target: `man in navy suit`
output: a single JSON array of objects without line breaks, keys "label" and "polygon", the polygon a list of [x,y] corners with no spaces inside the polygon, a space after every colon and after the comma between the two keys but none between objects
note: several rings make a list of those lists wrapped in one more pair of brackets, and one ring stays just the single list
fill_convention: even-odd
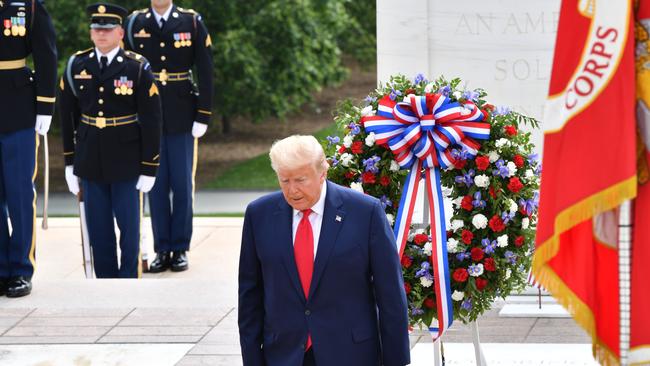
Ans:
[{"label": "man in navy suit", "polygon": [[277,175],[282,191],[270,194],[251,203],[246,210],[239,267],[239,330],[244,366],[294,366],[307,365],[330,366],[402,366],[410,363],[407,308],[402,276],[394,237],[379,200],[326,181],[328,165],[322,147],[313,136],[292,136],[273,144],[270,153],[272,166]]}]

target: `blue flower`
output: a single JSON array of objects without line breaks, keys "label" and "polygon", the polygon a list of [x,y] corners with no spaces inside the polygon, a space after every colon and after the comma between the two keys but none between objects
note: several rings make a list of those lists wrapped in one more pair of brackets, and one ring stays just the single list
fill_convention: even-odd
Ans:
[{"label": "blue flower", "polygon": [[502,159],[499,159],[495,164],[497,168],[493,170],[493,175],[497,176],[497,175],[501,177],[502,178],[507,178],[510,174],[508,167],[507,167]]},{"label": "blue flower", "polygon": [[392,207],[392,201],[388,199],[385,195],[382,195],[381,199],[380,197],[380,202],[382,206],[383,209],[386,210],[386,207]]},{"label": "blue flower", "polygon": [[411,311],[412,316],[414,316],[421,315],[425,313],[424,310],[423,310],[419,308],[413,308]]},{"label": "blue flower", "polygon": [[524,200],[523,198],[518,201],[519,205],[524,211],[527,215],[531,215],[536,212],[537,208],[539,204],[539,193],[537,192],[536,191],[532,199]]},{"label": "blue flower", "polygon": [[348,125],[348,127],[350,130],[350,134],[352,135],[356,135],[360,133],[361,132],[360,127],[359,125],[353,122]]},{"label": "blue flower", "polygon": [[472,303],[470,299],[467,299],[462,302],[461,307],[462,308],[468,311],[470,311],[472,308]]},{"label": "blue flower", "polygon": [[468,188],[472,186],[473,184],[473,178],[476,172],[472,169],[470,169],[467,173],[461,176],[456,176],[455,178],[455,182],[459,184],[465,184]]},{"label": "blue flower", "polygon": [[506,260],[511,264],[515,264],[517,258],[516,256],[513,252],[508,250],[504,254]]},{"label": "blue flower", "polygon": [[470,157],[470,153],[466,150],[465,149],[461,150],[456,149],[452,149],[451,152],[452,157],[459,160],[466,160]]},{"label": "blue flower", "polygon": [[338,144],[340,142],[340,138],[337,136],[327,136],[328,146],[330,146],[334,144]]},{"label": "blue flower", "polygon": [[479,93],[475,91],[469,90],[465,90],[463,93],[463,98],[467,100],[470,100],[475,101],[478,99],[479,95]]},{"label": "blue flower", "polygon": [[475,275],[477,276],[481,274],[481,269],[478,265],[474,264],[473,264],[468,267],[468,273],[471,275]]},{"label": "blue flower", "polygon": [[472,202],[473,206],[476,208],[483,208],[486,206],[486,202],[485,201],[480,198],[482,198],[481,193],[482,192],[478,191],[474,194],[474,199]]},{"label": "blue flower", "polygon": [[369,95],[365,97],[364,101],[366,106],[371,104],[375,102],[377,99],[378,98]]},{"label": "blue flower", "polygon": [[539,162],[539,154],[537,153],[533,153],[529,155],[528,156],[528,162],[530,165],[534,165],[535,163]]},{"label": "blue flower", "polygon": [[501,217],[504,224],[508,224],[515,216],[515,212],[503,211]]},{"label": "blue flower", "polygon": [[416,277],[417,278],[425,276],[429,274],[430,264],[429,262],[422,262],[421,265],[421,269],[417,271],[415,275]]},{"label": "blue flower", "polygon": [[497,246],[497,241],[495,240],[490,241],[489,238],[486,238],[481,241],[481,242],[484,248],[485,253],[490,254],[492,254],[495,250]]},{"label": "blue flower", "polygon": [[457,260],[459,261],[463,261],[471,257],[470,253],[464,252],[462,253],[458,253],[456,256]]},{"label": "blue flower", "polygon": [[427,81],[425,77],[422,73],[418,73],[415,77],[414,80],[414,84],[419,84],[423,82],[426,83]]},{"label": "blue flower", "polygon": [[498,106],[495,108],[494,115],[506,115],[510,113],[511,111],[509,107],[505,106]]},{"label": "blue flower", "polygon": [[451,90],[450,86],[446,85],[442,87],[436,92],[445,96],[449,96]]},{"label": "blue flower", "polygon": [[375,155],[370,158],[366,159],[365,158],[362,162],[365,168],[365,171],[369,171],[375,174],[379,172],[379,168],[377,166],[381,159],[376,155]]},{"label": "blue flower", "polygon": [[331,163],[332,161],[332,166],[335,167],[338,165],[339,161],[339,160],[334,157],[332,157]]},{"label": "blue flower", "polygon": [[395,90],[394,87],[389,95],[389,98],[394,101],[398,98],[397,97],[402,95],[401,91],[397,90]]}]

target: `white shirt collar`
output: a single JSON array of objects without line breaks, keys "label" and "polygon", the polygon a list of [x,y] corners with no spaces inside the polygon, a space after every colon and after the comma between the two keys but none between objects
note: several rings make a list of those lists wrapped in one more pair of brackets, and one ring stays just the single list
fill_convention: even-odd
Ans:
[{"label": "white shirt collar", "polygon": [[98,62],[101,66],[101,58],[102,56],[106,56],[108,59],[108,65],[110,65],[112,61],[119,51],[120,47],[119,46],[105,54],[105,55],[101,53],[98,48],[95,48],[95,52],[97,57]]},{"label": "white shirt collar", "polygon": [[157,24],[160,25],[160,22],[161,18],[165,20],[166,21],[168,21],[170,15],[173,7],[173,3],[171,3],[167,10],[166,10],[164,14],[161,15],[156,12],[156,11],[152,9],[152,11],[155,17]]},{"label": "white shirt collar", "polygon": [[[322,217],[324,213],[325,200],[327,188],[327,180],[325,180],[322,187],[319,199],[311,208],[312,211]],[[294,209],[293,208],[293,212],[294,216],[301,214],[301,211]]]}]

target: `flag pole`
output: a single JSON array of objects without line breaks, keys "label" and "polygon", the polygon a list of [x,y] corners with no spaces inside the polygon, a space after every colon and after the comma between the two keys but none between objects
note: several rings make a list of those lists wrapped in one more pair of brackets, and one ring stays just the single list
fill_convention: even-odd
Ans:
[{"label": "flag pole", "polygon": [[624,202],[621,206],[619,214],[619,234],[618,247],[619,269],[619,299],[620,321],[619,339],[620,345],[620,366],[629,366],[630,334],[631,285],[631,251],[633,227],[633,206],[630,200]]}]

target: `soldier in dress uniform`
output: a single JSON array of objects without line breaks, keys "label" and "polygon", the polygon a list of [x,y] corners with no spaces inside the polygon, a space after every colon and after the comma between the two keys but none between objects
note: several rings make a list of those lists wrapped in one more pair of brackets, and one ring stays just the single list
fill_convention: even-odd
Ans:
[{"label": "soldier in dress uniform", "polygon": [[[5,294],[9,297],[27,296],[31,291],[31,280],[35,264],[35,210],[36,196],[34,185],[38,139],[36,133],[44,135],[48,132],[55,104],[57,57],[53,24],[41,0],[6,1],[0,1],[0,18],[3,26],[0,36],[0,109],[4,112],[0,122],[0,295]],[[35,71],[26,68],[26,59],[32,53]],[[8,226],[8,217],[11,222],[11,235]]]},{"label": "soldier in dress uniform", "polygon": [[[123,7],[105,3],[97,3],[86,8],[91,19],[90,36],[96,47],[75,53],[69,60],[60,83],[60,111],[68,188],[74,195],[79,192],[79,177],[84,197],[87,225],[96,276],[100,278],[136,278],[140,276],[139,250],[142,192],[148,192],[154,185],[156,171],[160,163],[159,150],[162,119],[159,92],[148,62],[141,55],[121,49],[120,44],[124,35],[122,25],[128,13]],[[121,257],[118,265],[114,218],[119,228]]]},{"label": "soldier in dress uniform", "polygon": [[[163,116],[163,132],[160,163],[155,186],[149,194],[150,207],[156,257],[149,267],[150,272],[162,272],[169,268],[173,271],[182,271],[188,269],[188,260],[185,252],[189,250],[192,233],[194,182],[197,160],[197,141],[206,131],[211,117],[213,64],[211,49],[212,41],[200,15],[194,11],[175,6],[171,0],[151,0],[151,7],[133,12],[126,23],[127,37],[127,48],[142,54],[150,61],[161,93]],[[198,84],[198,90],[193,83],[193,67]]]}]

